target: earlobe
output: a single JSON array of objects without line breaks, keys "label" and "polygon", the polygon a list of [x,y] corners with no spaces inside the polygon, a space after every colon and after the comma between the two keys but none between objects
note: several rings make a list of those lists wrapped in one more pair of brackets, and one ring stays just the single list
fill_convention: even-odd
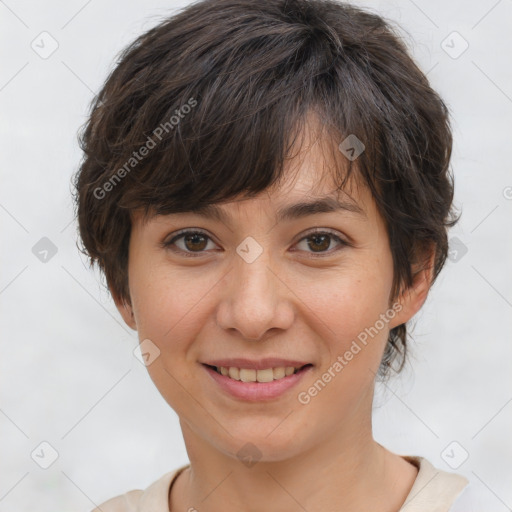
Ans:
[{"label": "earlobe", "polygon": [[114,301],[117,308],[123,319],[127,325],[131,328],[136,331],[137,330],[137,326],[134,315],[132,306],[125,301],[114,297]]},{"label": "earlobe", "polygon": [[413,275],[413,281],[411,286],[403,290],[394,302],[400,304],[399,312],[390,323],[390,328],[393,328],[410,320],[421,308],[426,300],[432,283],[434,266],[435,251],[432,251],[429,257]]}]

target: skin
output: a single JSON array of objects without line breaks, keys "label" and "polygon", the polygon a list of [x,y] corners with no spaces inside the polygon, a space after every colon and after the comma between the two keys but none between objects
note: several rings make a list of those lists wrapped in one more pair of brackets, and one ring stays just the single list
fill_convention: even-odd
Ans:
[{"label": "skin", "polygon": [[[412,286],[396,299],[403,309],[305,406],[297,401],[297,392],[307,390],[351,344],[366,327],[373,326],[381,314],[389,310],[393,273],[392,257],[385,226],[368,189],[352,180],[339,197],[357,203],[366,215],[343,211],[313,214],[303,218],[275,223],[279,207],[333,193],[335,186],[329,171],[336,162],[328,158],[321,140],[310,127],[298,154],[286,162],[284,181],[256,197],[225,203],[219,206],[232,217],[230,225],[192,213],[156,216],[144,223],[139,212],[133,212],[128,268],[131,305],[115,301],[126,323],[138,332],[140,340],[149,339],[160,349],[160,355],[148,368],[151,378],[166,401],[178,414],[191,466],[178,477],[170,494],[170,510],[185,511],[192,507],[202,512],[298,510],[398,511],[410,490],[418,470],[403,458],[386,450],[373,439],[371,418],[375,378],[390,329],[409,320],[420,308],[427,297],[432,275],[428,269],[417,272]],[[311,362],[314,369],[295,387],[271,401],[257,403],[231,398],[219,389],[199,362],[224,357],[289,357]],[[161,246],[182,228],[199,228],[211,238],[202,246],[187,244],[182,237],[173,247],[179,252]],[[255,239],[264,251],[253,263],[247,263],[236,252],[236,247],[249,235]],[[332,231],[351,246],[341,246],[333,237],[325,250],[319,241],[310,248],[306,237],[314,227]],[[235,454],[248,442],[257,446],[262,458],[252,467],[244,466]],[[198,249],[196,257],[185,257],[182,252]]]}]

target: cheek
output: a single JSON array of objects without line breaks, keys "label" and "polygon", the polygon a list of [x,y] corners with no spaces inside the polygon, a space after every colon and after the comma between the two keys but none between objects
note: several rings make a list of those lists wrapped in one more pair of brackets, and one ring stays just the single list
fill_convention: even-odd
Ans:
[{"label": "cheek", "polygon": [[139,336],[154,338],[162,342],[178,330],[182,329],[187,320],[187,316],[193,316],[195,310],[194,306],[201,300],[200,290],[194,287],[194,281],[184,280],[185,273],[181,274],[153,265],[151,271],[139,270],[135,272],[130,283]]},{"label": "cheek", "polygon": [[130,275],[130,287],[139,336],[141,340],[149,338],[157,345],[163,354],[168,356],[166,364],[177,366],[177,361],[187,356],[187,348],[207,324],[212,322],[212,298],[218,291],[217,287],[222,286],[222,273],[206,270],[200,266],[183,269],[174,268],[164,261],[146,261],[134,261],[133,271]]},{"label": "cheek", "polygon": [[321,334],[324,348],[318,374],[300,390],[302,394],[298,396],[299,403],[308,404],[317,409],[319,416],[328,407],[334,416],[354,410],[364,397],[369,396],[372,392],[375,378],[388,337],[389,326],[392,316],[385,316],[389,311],[388,298],[392,282],[392,267],[390,259],[384,261],[376,259],[370,264],[371,259],[365,259],[364,264],[359,265],[353,264],[348,267],[346,272],[337,272],[337,278],[323,280],[323,292],[310,297],[309,305],[314,313],[311,317],[316,319],[314,329]]},{"label": "cheek", "polygon": [[[338,352],[343,349],[364,330],[374,325],[381,315],[388,310],[388,299],[392,283],[392,266],[391,259],[384,254],[384,258],[374,257],[362,258],[348,262],[342,267],[331,272],[325,276],[309,283],[310,290],[308,294],[306,287],[302,288],[303,295],[308,297],[307,304],[323,324],[323,338],[329,341],[330,348]],[[380,331],[384,330],[379,322]],[[388,333],[383,332],[385,339]]]},{"label": "cheek", "polygon": [[213,291],[214,282],[203,274],[203,279],[190,279],[190,272],[178,272],[161,263],[145,261],[145,264],[138,264],[130,276],[130,286],[139,339],[143,340],[148,339],[158,347],[159,355],[147,368],[150,377],[159,391],[172,408],[187,417],[187,412],[191,407],[190,394],[199,396],[193,385],[195,366],[189,364],[191,355],[190,346],[208,320],[205,308],[208,290]]}]

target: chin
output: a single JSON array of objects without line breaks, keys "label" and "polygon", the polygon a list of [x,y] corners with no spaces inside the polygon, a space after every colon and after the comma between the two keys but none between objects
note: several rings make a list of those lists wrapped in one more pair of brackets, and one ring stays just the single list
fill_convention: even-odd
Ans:
[{"label": "chin", "polygon": [[[256,432],[239,433],[233,432],[233,438],[228,439],[224,451],[233,457],[250,467],[256,462],[281,462],[295,457],[302,453],[303,440],[289,431],[284,429],[278,434],[275,425],[268,430]],[[272,433],[272,428],[275,429]]]}]

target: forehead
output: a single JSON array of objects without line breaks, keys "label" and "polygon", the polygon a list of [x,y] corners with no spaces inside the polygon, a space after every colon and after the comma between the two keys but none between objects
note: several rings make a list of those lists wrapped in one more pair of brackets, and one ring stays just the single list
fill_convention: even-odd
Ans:
[{"label": "forehead", "polygon": [[[339,149],[339,144],[345,137],[330,124],[324,123],[320,114],[310,110],[289,148],[283,167],[283,171],[279,179],[254,200],[278,212],[278,220],[286,220],[295,217],[294,212],[314,213],[338,210],[355,213],[365,217],[376,212],[376,207],[372,194],[360,175],[356,161],[350,162]],[[306,203],[314,203],[309,209]]]},{"label": "forehead", "polygon": [[343,188],[339,186],[338,179],[332,167],[326,164],[325,154],[316,147],[305,153],[299,160],[295,158],[291,160],[286,164],[280,181],[256,196],[249,198],[242,196],[223,204],[209,204],[195,211],[228,224],[246,208],[251,213],[261,211],[272,211],[278,221],[289,221],[317,213],[335,212],[336,211],[355,214],[363,218],[368,216],[368,211],[372,206],[372,199],[368,190],[360,183],[355,173],[348,179]]},{"label": "forehead", "polygon": [[294,177],[293,184],[288,183],[286,187],[279,187],[272,191],[266,190],[254,197],[249,198],[245,197],[237,198],[223,203],[209,204],[189,210],[185,209],[177,213],[165,215],[150,215],[144,218],[141,211],[132,212],[133,221],[141,228],[148,223],[156,224],[165,223],[166,218],[174,216],[186,216],[191,214],[222,223],[232,228],[243,219],[252,222],[263,213],[272,217],[276,223],[283,222],[289,222],[321,213],[338,213],[365,222],[374,222],[378,216],[372,197],[368,189],[360,185],[352,186],[350,194],[346,189],[339,189],[320,185],[315,181],[310,181],[312,173],[299,171]]},{"label": "forehead", "polygon": [[[349,173],[350,161],[339,151],[336,136],[329,133],[316,117],[310,116],[291,146],[283,166],[283,172],[275,183],[259,194],[249,197],[243,194],[223,202],[207,204],[190,210],[180,208],[180,214],[194,213],[229,224],[234,223],[237,217],[245,210],[251,213],[259,211],[273,211],[276,215],[277,221],[288,220],[316,213],[335,211],[350,212],[366,218],[374,212],[375,208],[373,198],[367,186],[362,182],[357,169],[357,162],[353,162]],[[146,223],[156,216],[150,211],[145,217],[140,210],[132,212],[132,221]]]}]

